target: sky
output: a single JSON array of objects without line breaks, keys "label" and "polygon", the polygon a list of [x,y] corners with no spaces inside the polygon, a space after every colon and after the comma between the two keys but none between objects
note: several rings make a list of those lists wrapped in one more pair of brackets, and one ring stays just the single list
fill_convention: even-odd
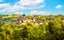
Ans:
[{"label": "sky", "polygon": [[52,14],[56,15],[57,14],[64,14],[64,0],[0,0],[0,14],[20,14],[33,15],[47,15]]}]

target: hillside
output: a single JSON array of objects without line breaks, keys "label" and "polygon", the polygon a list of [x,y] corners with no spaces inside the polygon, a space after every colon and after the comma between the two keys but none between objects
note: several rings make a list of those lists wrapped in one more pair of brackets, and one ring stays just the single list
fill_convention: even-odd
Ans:
[{"label": "hillside", "polygon": [[[0,15],[0,40],[64,40],[64,15],[52,15],[42,16],[38,15],[26,16],[19,15],[13,14],[15,15],[11,14],[13,15]],[[23,17],[27,18],[26,20],[22,20],[22,19],[19,21],[26,21],[27,20],[27,22],[25,22],[17,23],[19,17],[23,18]],[[32,20],[34,17],[35,21]]]}]

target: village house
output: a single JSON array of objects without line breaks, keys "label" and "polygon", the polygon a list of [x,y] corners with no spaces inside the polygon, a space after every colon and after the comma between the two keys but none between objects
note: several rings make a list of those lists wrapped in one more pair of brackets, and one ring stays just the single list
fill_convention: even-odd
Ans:
[{"label": "village house", "polygon": [[28,20],[25,15],[25,14],[21,16],[23,17],[19,17],[17,20],[18,25],[19,24],[24,23],[26,23]]},{"label": "village house", "polygon": [[38,24],[43,24],[43,22],[38,21],[40,22],[36,22],[37,19],[33,17],[33,18],[28,19],[25,14],[24,15],[23,14],[21,18],[20,16],[17,20],[18,25],[19,24],[28,23],[26,22],[31,23],[33,23],[37,25]]}]

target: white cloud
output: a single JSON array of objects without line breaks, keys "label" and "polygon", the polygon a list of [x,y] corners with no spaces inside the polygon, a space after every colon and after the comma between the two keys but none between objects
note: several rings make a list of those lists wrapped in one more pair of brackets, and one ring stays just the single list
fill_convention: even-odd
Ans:
[{"label": "white cloud", "polygon": [[4,12],[8,10],[7,9],[11,7],[9,4],[0,4],[0,12]]},{"label": "white cloud", "polygon": [[57,9],[62,8],[62,5],[57,5],[56,7]]},{"label": "white cloud", "polygon": [[[20,0],[17,4],[20,6],[25,8],[26,9],[32,10],[33,9],[38,9],[44,7],[44,4],[43,6],[44,3],[44,0]],[[43,3],[42,5],[39,4],[42,3]]]},{"label": "white cloud", "polygon": [[[44,2],[44,0],[20,0],[20,1],[16,3],[12,6],[9,4],[8,3],[0,4],[0,12],[15,12],[15,13],[19,11],[28,10],[34,10],[39,9],[45,7]],[[39,4],[42,3],[41,5]]]},{"label": "white cloud", "polygon": [[22,12],[17,12],[14,14],[25,14]]},{"label": "white cloud", "polygon": [[3,3],[5,4],[0,4],[0,12],[6,12],[4,11],[9,12],[14,12],[21,9],[22,8],[17,5],[11,6],[12,5],[5,3],[7,4]]},{"label": "white cloud", "polygon": [[31,12],[30,15],[49,15],[52,14],[48,11],[39,11],[35,10]]},{"label": "white cloud", "polygon": [[21,5],[26,6],[24,5],[29,5],[34,6],[40,3],[43,3],[45,1],[43,0],[20,0],[18,3]]},{"label": "white cloud", "polygon": [[6,4],[0,4],[0,8],[2,8],[10,6],[11,5],[4,3]]}]

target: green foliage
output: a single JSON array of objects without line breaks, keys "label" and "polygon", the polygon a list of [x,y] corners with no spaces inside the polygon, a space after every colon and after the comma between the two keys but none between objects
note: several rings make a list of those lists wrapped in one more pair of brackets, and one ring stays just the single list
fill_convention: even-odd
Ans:
[{"label": "green foliage", "polygon": [[[24,24],[17,24],[16,22],[12,22],[12,23],[8,21],[9,22],[4,23],[4,21],[2,20],[4,17],[9,18],[13,20],[13,19],[16,20],[17,18],[16,14],[15,16],[9,15],[4,15],[6,16],[2,16],[0,22],[0,40],[64,40],[64,21],[60,18],[64,18],[62,17],[64,16],[60,15],[56,17],[54,15],[50,16],[52,15],[48,16],[35,16],[33,17],[37,19],[39,19],[35,21],[42,22],[44,20],[43,24],[39,24],[37,25],[33,23],[27,23],[23,25]],[[46,18],[53,18],[55,20],[46,20]],[[27,16],[27,18],[32,18],[33,16],[29,16],[31,17]]]}]

